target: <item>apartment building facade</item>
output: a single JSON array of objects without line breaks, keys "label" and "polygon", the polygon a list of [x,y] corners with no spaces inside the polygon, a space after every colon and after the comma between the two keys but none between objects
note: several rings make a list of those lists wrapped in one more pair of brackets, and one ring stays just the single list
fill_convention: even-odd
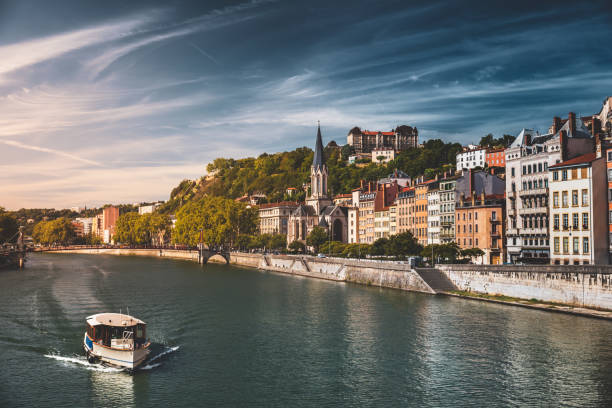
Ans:
[{"label": "apartment building facade", "polygon": [[439,191],[440,213],[440,231],[439,235],[441,244],[455,242],[455,217],[456,195],[456,182],[459,176],[451,176],[440,181]]},{"label": "apartment building facade", "polygon": [[471,195],[467,197],[461,197],[456,208],[456,243],[462,249],[479,248],[484,252],[483,256],[472,259],[475,264],[504,264],[504,215],[505,199],[503,194],[486,195],[483,191],[479,196],[473,190]]},{"label": "apartment building facade", "polygon": [[590,133],[581,120],[577,120],[575,114],[570,112],[566,121],[555,116],[549,133],[542,135],[528,129],[523,129],[512,144],[506,151],[506,159],[507,259],[513,263],[550,263],[549,204],[549,167],[561,162],[593,151],[593,140]]},{"label": "apartment building facade", "polygon": [[288,234],[289,218],[291,214],[300,204],[296,202],[284,201],[286,202],[270,203],[259,205],[260,234]]},{"label": "apartment building facade", "polygon": [[427,213],[428,235],[427,244],[440,244],[440,192],[439,188],[435,187],[430,189],[427,194]]},{"label": "apartment building facade", "polygon": [[606,167],[606,159],[593,152],[550,166],[551,179],[550,183],[551,241],[551,264],[567,265],[609,264],[609,246],[608,242],[609,230],[609,224],[597,221],[605,219],[608,211]]}]

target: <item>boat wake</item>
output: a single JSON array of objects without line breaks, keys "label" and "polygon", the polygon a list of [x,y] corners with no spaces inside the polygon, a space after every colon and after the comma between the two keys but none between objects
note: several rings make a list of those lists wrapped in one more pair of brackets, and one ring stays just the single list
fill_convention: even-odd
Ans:
[{"label": "boat wake", "polygon": [[[153,362],[158,360],[163,357],[178,350],[181,346],[173,346],[175,347],[170,347],[166,349],[160,353],[151,358],[147,360],[147,366],[150,366]],[[159,363],[154,365],[155,367],[160,365],[162,363]]]},{"label": "boat wake", "polygon": [[69,365],[82,366],[88,370],[102,372],[121,372],[126,371],[123,369],[105,366],[98,364],[93,364],[89,363],[85,357],[67,357],[58,355],[50,354],[46,354],[45,357],[53,359],[61,362],[68,366]]},{"label": "boat wake", "polygon": [[[96,363],[89,363],[86,357],[67,357],[56,354],[45,354],[44,356],[61,362],[67,366],[80,366],[88,370],[102,372],[116,373],[128,371],[125,369],[106,366]],[[145,365],[137,368],[136,371],[145,371],[155,369],[163,364],[160,362],[154,363],[163,357],[178,350],[181,346],[175,346],[167,348],[158,354],[147,360]]]}]

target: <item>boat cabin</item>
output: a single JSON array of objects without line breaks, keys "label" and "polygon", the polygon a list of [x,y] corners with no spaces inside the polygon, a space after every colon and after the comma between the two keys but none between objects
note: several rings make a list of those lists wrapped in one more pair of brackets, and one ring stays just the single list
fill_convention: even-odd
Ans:
[{"label": "boat cabin", "polygon": [[103,313],[90,316],[87,319],[87,337],[93,342],[105,347],[123,350],[132,350],[142,348],[146,343],[146,325],[143,321],[128,315],[116,313]]}]

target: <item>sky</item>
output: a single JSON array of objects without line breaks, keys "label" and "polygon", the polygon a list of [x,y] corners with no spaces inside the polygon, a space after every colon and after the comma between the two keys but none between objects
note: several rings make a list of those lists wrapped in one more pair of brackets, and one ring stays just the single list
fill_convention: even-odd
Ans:
[{"label": "sky", "polygon": [[371,130],[390,130],[401,123],[418,127],[420,140],[435,138],[464,144],[478,142],[483,135],[518,134],[523,127],[547,131],[553,116],[566,116],[570,110],[584,116],[599,112],[603,99],[612,94],[612,5],[609,1],[571,2],[561,1],[498,2],[482,1],[245,1],[55,1],[0,0],[0,206],[7,208],[58,208],[166,200],[171,189],[184,178],[195,179],[205,174],[206,164],[218,157],[245,157],[314,145],[317,121],[321,122],[324,144],[331,140],[345,145],[347,132],[355,126]]}]

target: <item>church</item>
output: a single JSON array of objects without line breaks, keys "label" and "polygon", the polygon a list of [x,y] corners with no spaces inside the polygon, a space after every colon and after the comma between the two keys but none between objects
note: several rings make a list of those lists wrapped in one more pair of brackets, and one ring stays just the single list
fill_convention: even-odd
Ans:
[{"label": "church", "polygon": [[317,226],[325,229],[332,240],[346,243],[348,239],[348,233],[347,220],[348,208],[333,204],[333,202],[328,195],[328,169],[325,163],[323,152],[323,146],[320,126],[318,126],[313,162],[311,166],[311,182],[310,195],[306,198],[306,202],[299,205],[291,214],[289,218],[287,240],[288,244],[294,241],[300,241],[306,244],[306,238],[312,229]]}]

